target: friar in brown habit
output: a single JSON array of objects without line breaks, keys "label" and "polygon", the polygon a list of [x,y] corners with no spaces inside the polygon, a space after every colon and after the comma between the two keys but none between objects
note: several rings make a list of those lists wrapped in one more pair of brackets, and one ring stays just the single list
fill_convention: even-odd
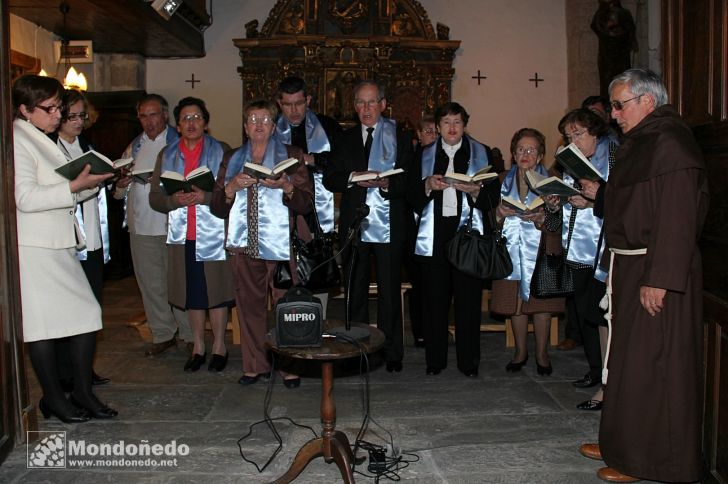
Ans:
[{"label": "friar in brown habit", "polygon": [[689,128],[667,102],[666,90],[660,78],[649,70],[631,69],[614,78],[609,87],[613,115],[624,135],[605,193],[605,236],[613,258],[611,266],[612,302],[612,334],[607,366],[608,371],[598,444],[584,444],[581,452],[590,457],[603,459],[608,466],[599,470],[598,476],[606,481],[629,482],[641,479],[674,482],[695,482],[701,478],[702,340],[702,278],[701,259],[697,243],[707,209],[707,184],[705,167],[700,150]]}]

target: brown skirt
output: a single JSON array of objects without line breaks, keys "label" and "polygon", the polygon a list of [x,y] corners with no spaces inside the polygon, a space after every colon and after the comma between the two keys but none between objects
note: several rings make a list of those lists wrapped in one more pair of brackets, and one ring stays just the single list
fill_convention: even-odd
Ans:
[{"label": "brown skirt", "polygon": [[[518,297],[520,281],[508,280],[497,280],[492,282],[492,288],[490,306],[492,312],[508,316],[512,316],[517,314],[518,304],[520,297]],[[565,298],[538,298],[531,296],[529,300],[521,303],[521,314],[552,313],[563,313],[565,306]]]}]

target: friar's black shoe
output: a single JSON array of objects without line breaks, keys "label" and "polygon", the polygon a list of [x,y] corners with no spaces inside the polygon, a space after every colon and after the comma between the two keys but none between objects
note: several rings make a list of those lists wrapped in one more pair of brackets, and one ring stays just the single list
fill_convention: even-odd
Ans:
[{"label": "friar's black shoe", "polygon": [[577,409],[591,411],[597,411],[601,410],[603,405],[602,401],[590,399],[580,403],[576,407]]},{"label": "friar's black shoe", "polygon": [[386,364],[386,371],[392,373],[392,372],[396,372],[398,373],[402,371],[403,367],[402,362],[400,361],[388,361]]},{"label": "friar's black shoe", "polygon": [[467,377],[474,378],[478,376],[478,370],[476,367],[475,369],[463,370],[460,371]]},{"label": "friar's black shoe", "polygon": [[597,378],[593,378],[589,372],[584,377],[580,379],[573,382],[572,383],[573,386],[579,388],[588,388],[596,386],[600,384],[601,380]]},{"label": "friar's black shoe", "polygon": [[442,369],[438,367],[430,366],[429,365],[426,369],[426,375],[430,375],[432,376],[440,374],[440,373]]}]

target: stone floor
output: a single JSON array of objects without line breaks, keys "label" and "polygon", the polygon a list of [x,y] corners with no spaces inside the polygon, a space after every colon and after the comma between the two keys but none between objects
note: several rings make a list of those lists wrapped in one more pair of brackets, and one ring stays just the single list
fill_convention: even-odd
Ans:
[{"label": "stone floor", "polygon": [[[248,433],[250,425],[262,419],[268,386],[262,382],[245,388],[236,383],[241,373],[240,349],[232,345],[230,332],[227,336],[231,355],[228,367],[218,375],[203,370],[189,375],[181,370],[187,356],[182,344],[155,358],[143,356],[149,334],[145,329],[126,325],[140,314],[140,298],[133,277],[108,283],[105,290],[104,329],[100,338],[95,369],[113,382],[96,389],[98,396],[120,411],[117,419],[66,425],[54,418],[39,421],[40,431],[65,431],[68,445],[85,443],[90,466],[78,468],[69,455],[66,469],[27,469],[25,444],[17,448],[0,468],[0,482],[25,483],[65,483],[270,482],[285,472],[299,447],[311,437],[311,431],[280,421],[275,423],[284,445],[280,453],[262,473],[241,458],[237,441]],[[405,461],[396,472],[402,481],[425,483],[598,483],[595,473],[602,463],[579,456],[578,445],[596,439],[600,414],[576,410],[574,405],[590,396],[592,391],[575,389],[570,383],[586,372],[581,349],[569,352],[551,351],[554,374],[549,377],[537,377],[533,355],[522,372],[514,374],[503,371],[511,356],[502,333],[481,333],[482,359],[478,378],[466,378],[457,371],[451,345],[450,366],[438,376],[425,376],[424,350],[414,347],[408,333],[403,372],[388,374],[375,354],[369,376],[371,421],[363,440],[383,446],[391,442]],[[315,368],[308,368],[300,389],[287,390],[278,379],[272,387],[269,409],[271,417],[288,417],[319,432],[320,381]],[[356,365],[338,369],[335,384],[337,426],[353,441],[363,420],[362,378],[350,370]],[[128,449],[142,443],[166,446],[176,441],[177,457],[171,466],[153,465],[146,457],[122,466],[89,455],[100,444],[118,444],[122,440]],[[246,457],[262,466],[276,448],[274,437],[265,425],[259,425],[241,445]],[[302,483],[340,482],[338,468],[319,459],[312,462],[296,480]],[[30,369],[31,401],[36,404],[41,394]],[[329,316],[341,314],[343,304],[335,299],[329,306]],[[361,482],[374,481],[374,477],[355,476]],[[367,461],[356,470],[366,473]]]}]

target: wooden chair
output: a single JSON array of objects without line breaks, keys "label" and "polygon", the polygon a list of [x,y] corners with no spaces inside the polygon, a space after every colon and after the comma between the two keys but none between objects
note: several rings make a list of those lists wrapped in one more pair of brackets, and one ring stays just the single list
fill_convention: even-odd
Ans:
[{"label": "wooden chair", "polygon": [[[511,319],[507,318],[504,323],[491,322],[485,323],[480,325],[480,332],[504,332],[506,337],[506,347],[510,348],[515,346],[515,338],[513,332]],[[555,347],[558,343],[558,316],[552,316],[551,320],[550,337],[550,344]],[[482,298],[481,309],[484,314],[484,318],[487,318],[489,311],[489,304],[491,296],[490,290],[484,289]],[[455,337],[455,327],[454,322],[449,325],[448,331],[454,340]],[[528,332],[532,333],[534,331],[533,324],[529,322],[528,327]]]}]

